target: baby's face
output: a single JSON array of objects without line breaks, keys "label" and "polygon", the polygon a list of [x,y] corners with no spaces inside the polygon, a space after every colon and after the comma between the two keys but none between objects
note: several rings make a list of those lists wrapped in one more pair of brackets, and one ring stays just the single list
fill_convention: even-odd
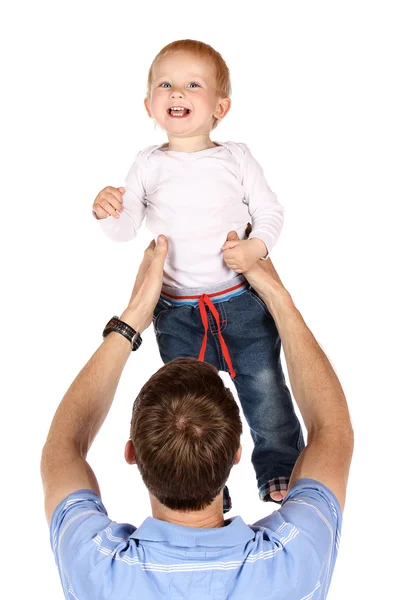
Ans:
[{"label": "baby's face", "polygon": [[[220,117],[220,112],[215,79],[215,66],[210,62],[185,52],[177,52],[161,59],[154,65],[150,99],[145,99],[145,105],[148,113],[166,133],[176,137],[187,137],[195,135],[209,134],[213,124],[213,117]],[[171,107],[181,107],[185,110],[171,111]]]}]

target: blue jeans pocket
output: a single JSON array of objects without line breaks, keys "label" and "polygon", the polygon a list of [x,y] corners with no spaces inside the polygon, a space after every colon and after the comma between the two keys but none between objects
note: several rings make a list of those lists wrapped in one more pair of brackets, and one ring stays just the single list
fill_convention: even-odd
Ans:
[{"label": "blue jeans pocket", "polygon": [[262,300],[254,288],[250,287],[247,291],[249,297],[253,299],[259,306],[263,311],[265,315],[272,319],[272,316],[268,309],[266,305]]},{"label": "blue jeans pocket", "polygon": [[154,310],[153,319],[153,324],[156,335],[158,331],[158,324],[162,315],[170,310],[172,310],[172,306],[170,305],[165,301],[161,298],[158,301],[156,306]]}]

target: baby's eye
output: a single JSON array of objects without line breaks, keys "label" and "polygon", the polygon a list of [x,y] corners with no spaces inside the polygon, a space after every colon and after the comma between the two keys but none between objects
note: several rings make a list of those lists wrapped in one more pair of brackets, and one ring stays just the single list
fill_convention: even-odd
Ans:
[{"label": "baby's eye", "polygon": [[199,84],[198,84],[194,82],[190,82],[188,85],[188,87],[192,86],[196,87],[200,87]]},{"label": "baby's eye", "polygon": [[164,83],[161,83],[160,87],[170,86],[171,85],[167,82],[162,82]]}]

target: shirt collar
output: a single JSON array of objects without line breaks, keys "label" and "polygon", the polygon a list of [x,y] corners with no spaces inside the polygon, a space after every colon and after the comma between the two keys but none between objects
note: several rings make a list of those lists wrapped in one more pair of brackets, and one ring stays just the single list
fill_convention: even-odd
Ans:
[{"label": "shirt collar", "polygon": [[205,547],[231,547],[237,545],[246,543],[255,537],[254,531],[239,517],[235,517],[229,520],[225,521],[226,526],[218,528],[195,528],[178,525],[148,517],[142,524],[130,537],[136,540],[168,543],[175,546],[188,547],[192,548],[196,546]]}]

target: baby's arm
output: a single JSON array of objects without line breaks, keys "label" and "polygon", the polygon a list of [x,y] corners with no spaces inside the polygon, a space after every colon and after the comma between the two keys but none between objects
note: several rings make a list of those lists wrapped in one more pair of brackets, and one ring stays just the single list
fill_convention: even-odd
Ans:
[{"label": "baby's arm", "polygon": [[244,151],[244,161],[243,184],[245,197],[245,201],[248,205],[248,209],[252,219],[252,231],[248,239],[258,238],[263,241],[266,247],[266,254],[270,253],[280,234],[283,226],[284,214],[284,209],[278,202],[275,193],[272,192],[265,178],[261,165],[255,160],[247,146],[245,144],[241,144]]},{"label": "baby's arm", "polygon": [[283,224],[284,209],[277,201],[276,196],[269,187],[260,165],[254,158],[245,144],[239,144],[243,153],[242,164],[244,199],[252,219],[252,230],[247,240],[239,240],[233,231],[228,233],[227,240],[222,248],[224,260],[228,267],[237,273],[243,273],[250,269],[258,260],[267,258],[281,231]]},{"label": "baby's arm", "polygon": [[114,188],[110,186],[107,187],[99,193],[93,205],[93,210],[94,216],[98,219],[103,232],[111,239],[115,241],[129,241],[135,238],[146,212],[145,190],[143,184],[139,156],[138,154],[135,161],[130,169],[125,182],[124,188]]}]

